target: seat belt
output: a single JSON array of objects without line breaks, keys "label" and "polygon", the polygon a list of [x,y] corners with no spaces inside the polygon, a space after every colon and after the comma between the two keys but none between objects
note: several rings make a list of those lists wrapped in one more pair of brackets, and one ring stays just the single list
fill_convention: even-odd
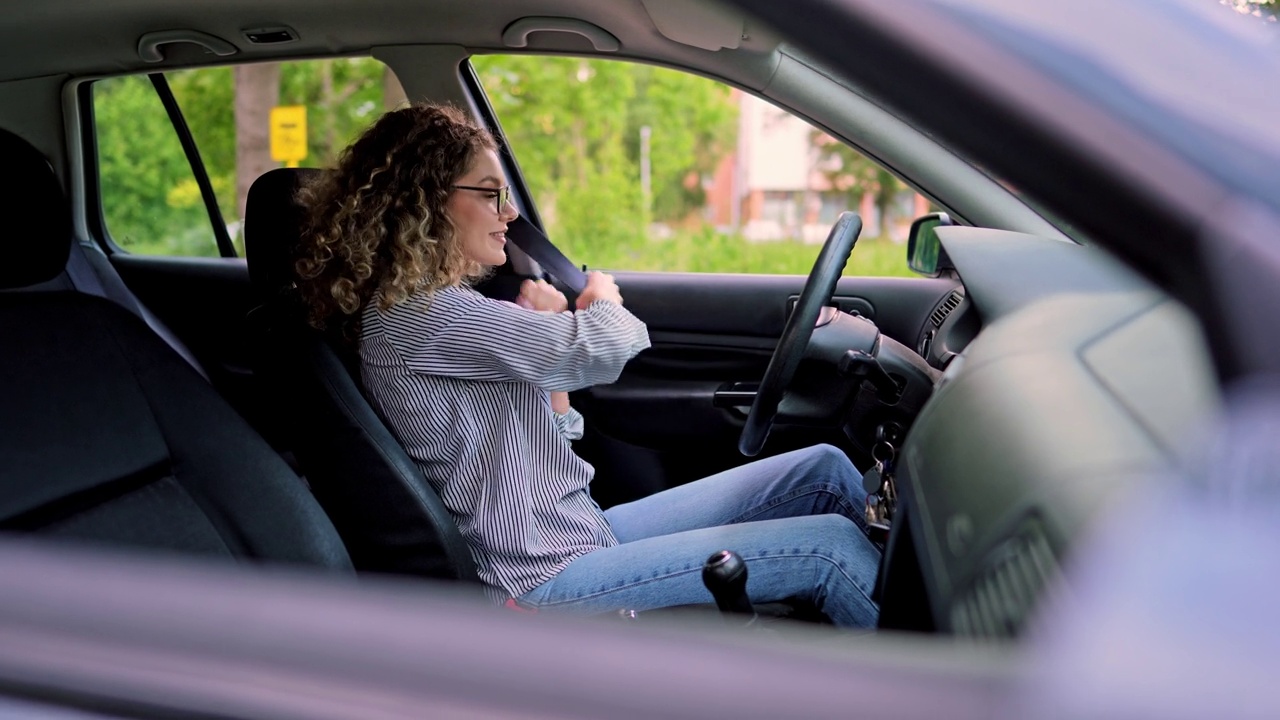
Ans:
[{"label": "seat belt", "polygon": [[506,235],[522,251],[572,291],[575,295],[581,293],[586,284],[586,274],[580,269],[552,244],[548,237],[525,217],[521,215],[508,224]]}]

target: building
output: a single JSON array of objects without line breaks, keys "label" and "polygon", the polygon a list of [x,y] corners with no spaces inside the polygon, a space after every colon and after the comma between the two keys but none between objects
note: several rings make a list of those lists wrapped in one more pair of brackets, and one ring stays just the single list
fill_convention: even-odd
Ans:
[{"label": "building", "polygon": [[707,194],[707,213],[710,221],[723,232],[737,233],[752,241],[798,239],[810,243],[822,243],[839,213],[849,208],[855,196],[864,224],[864,237],[886,236],[903,242],[912,219],[929,211],[929,200],[907,188],[897,192],[882,219],[872,187],[863,192],[833,186],[832,177],[838,175],[839,161],[834,161],[820,148],[824,135],[806,122],[754,96],[734,90],[739,107],[737,149],[721,161],[714,174],[703,183]]}]

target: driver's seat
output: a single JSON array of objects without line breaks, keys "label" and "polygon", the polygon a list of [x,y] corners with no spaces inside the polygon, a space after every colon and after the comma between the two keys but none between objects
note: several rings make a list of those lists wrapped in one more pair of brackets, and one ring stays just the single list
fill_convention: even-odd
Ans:
[{"label": "driver's seat", "polygon": [[290,291],[294,279],[293,265],[303,212],[295,199],[300,186],[321,170],[281,168],[265,173],[254,182],[248,195],[245,225],[246,254],[256,306],[252,318],[258,332],[256,372],[274,394],[273,407],[305,477],[344,541],[357,570],[432,577],[479,582],[470,551],[441,500],[363,396],[358,385],[358,360],[352,351],[307,325],[302,309]]}]

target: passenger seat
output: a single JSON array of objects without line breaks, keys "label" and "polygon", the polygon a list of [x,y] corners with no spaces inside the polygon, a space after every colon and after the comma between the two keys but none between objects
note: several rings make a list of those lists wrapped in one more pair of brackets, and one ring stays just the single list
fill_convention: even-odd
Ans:
[{"label": "passenger seat", "polygon": [[[21,289],[25,291],[55,290],[62,291],[74,291],[110,300],[142,319],[154,332],[207,381],[209,376],[190,350],[167,326],[146,307],[126,285],[99,246],[90,240],[75,240],[69,231],[66,236],[71,249],[64,270],[53,278]],[[15,208],[13,212],[22,214],[7,215],[10,220],[23,218],[33,232],[24,232],[10,241],[10,252],[28,250],[17,245],[40,241],[39,215],[33,213],[33,208]],[[23,139],[1,130],[0,150],[6,150],[15,143],[27,144]],[[23,259],[20,253],[16,259],[20,265]],[[49,163],[41,157],[41,161],[46,167]],[[10,288],[9,283],[3,283],[4,288]],[[44,171],[52,174],[52,167]]]},{"label": "passenger seat", "polygon": [[352,564],[339,535],[304,484],[268,445],[173,348],[160,339],[137,314],[115,301],[69,289],[52,289],[67,271],[71,247],[71,218],[62,188],[46,158],[19,137],[0,129],[0,216],[9,222],[10,251],[0,269],[0,371],[0,531],[27,533],[73,541],[198,555],[225,560],[304,565],[350,575]]}]

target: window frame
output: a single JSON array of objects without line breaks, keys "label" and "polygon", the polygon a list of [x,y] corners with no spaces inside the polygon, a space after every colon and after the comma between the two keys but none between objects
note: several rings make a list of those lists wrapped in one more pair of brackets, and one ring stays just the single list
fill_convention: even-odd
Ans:
[{"label": "window frame", "polygon": [[[106,220],[99,161],[98,128],[96,121],[94,87],[100,82],[119,77],[147,77],[162,106],[182,148],[193,176],[200,190],[220,258],[237,258],[238,254],[228,232],[209,177],[198,148],[163,72],[152,72],[99,77],[80,84],[77,89],[78,103],[80,109],[87,229],[112,253],[134,254],[114,241]],[[175,257],[187,258],[192,256],[180,255]]]}]

